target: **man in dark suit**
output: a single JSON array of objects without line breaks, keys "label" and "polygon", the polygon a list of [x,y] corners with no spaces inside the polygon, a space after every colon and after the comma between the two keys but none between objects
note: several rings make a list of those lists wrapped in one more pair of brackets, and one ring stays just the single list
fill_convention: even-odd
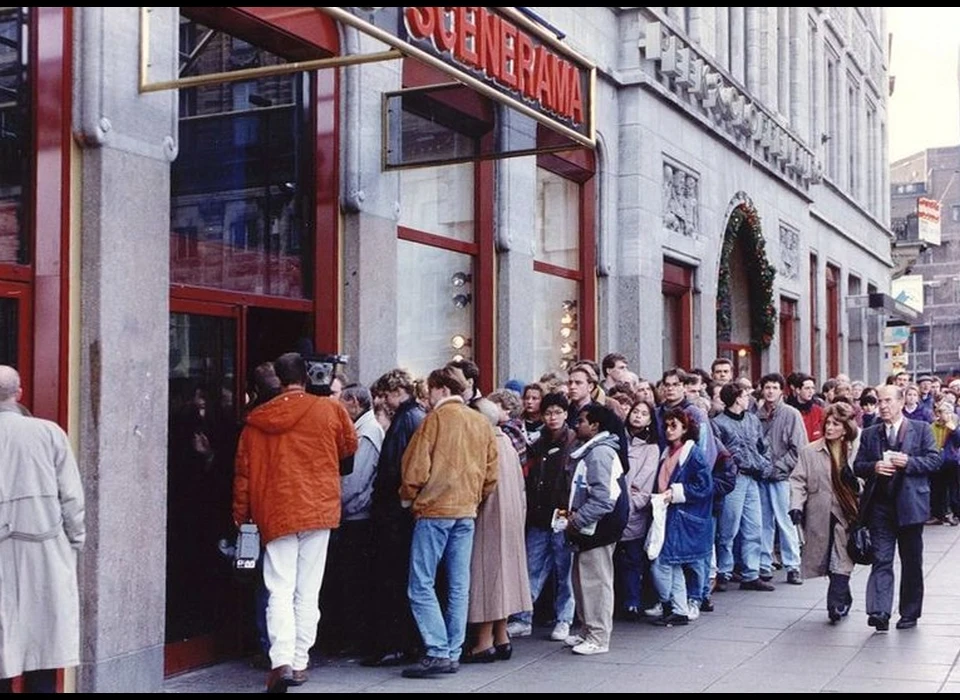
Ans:
[{"label": "man in dark suit", "polygon": [[903,390],[895,385],[884,385],[878,390],[879,422],[864,430],[854,465],[855,474],[867,481],[861,500],[861,508],[870,531],[876,557],[866,587],[866,606],[869,625],[880,631],[888,631],[893,599],[894,578],[893,565],[895,549],[899,549],[901,568],[898,629],[914,628],[921,614],[924,588],[922,565],[923,526],[930,515],[930,495],[929,476],[941,467],[941,458],[929,423],[907,419],[903,414]]}]

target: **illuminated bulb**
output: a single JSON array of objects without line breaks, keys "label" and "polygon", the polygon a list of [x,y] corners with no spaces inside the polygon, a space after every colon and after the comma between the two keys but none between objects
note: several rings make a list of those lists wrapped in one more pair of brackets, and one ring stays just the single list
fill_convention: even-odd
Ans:
[{"label": "illuminated bulb", "polygon": [[456,354],[452,357],[452,361],[456,362],[460,362],[464,360],[464,356],[460,354]]},{"label": "illuminated bulb", "polygon": [[568,341],[562,344],[560,348],[561,353],[565,355],[569,354],[573,352],[574,347],[572,343]]},{"label": "illuminated bulb", "polygon": [[747,356],[747,350],[743,348],[742,348],[738,350],[738,356],[742,358]]},{"label": "illuminated bulb", "polygon": [[466,344],[466,338],[463,336],[458,334],[451,338],[451,346],[455,349],[462,349]]},{"label": "illuminated bulb", "polygon": [[572,332],[572,328],[565,326],[560,329],[559,333],[561,337],[565,338],[569,338]]},{"label": "illuminated bulb", "polygon": [[569,312],[567,312],[562,315],[560,320],[561,324],[568,325],[573,324],[574,320],[573,315]]}]

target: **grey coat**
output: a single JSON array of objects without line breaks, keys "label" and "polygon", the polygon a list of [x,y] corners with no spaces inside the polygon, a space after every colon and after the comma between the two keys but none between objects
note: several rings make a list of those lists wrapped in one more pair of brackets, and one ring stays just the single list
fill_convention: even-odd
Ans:
[{"label": "grey coat", "polygon": [[[798,462],[790,476],[790,509],[804,512],[803,530],[805,539],[801,557],[801,574],[807,578],[824,576],[831,572],[848,575],[852,574],[854,563],[847,553],[848,525],[840,505],[834,495],[831,457],[825,440],[821,438],[800,449]],[[848,467],[852,474],[853,460],[858,448],[858,440],[848,445]],[[833,540],[831,548],[831,514],[838,521],[832,529]]]},{"label": "grey coat", "polygon": [[76,553],[85,542],[84,495],[77,463],[72,454],[67,436],[59,426],[50,421],[24,416],[15,408],[0,407],[0,678],[16,677],[26,671],[69,667],[79,665],[79,600],[76,567]]}]

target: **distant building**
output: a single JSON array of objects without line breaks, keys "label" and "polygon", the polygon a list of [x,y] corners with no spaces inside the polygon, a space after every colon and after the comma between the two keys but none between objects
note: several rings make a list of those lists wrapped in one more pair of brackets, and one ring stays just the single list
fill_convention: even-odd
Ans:
[{"label": "distant building", "polygon": [[[921,321],[912,325],[911,337],[907,344],[908,370],[916,374],[933,373],[941,376],[960,375],[960,260],[960,146],[929,149],[896,161],[891,166],[891,226],[897,238],[897,245],[915,246],[918,254],[900,272],[905,274],[922,276],[923,312]],[[918,201],[921,197],[940,203],[940,245],[919,242]]]}]

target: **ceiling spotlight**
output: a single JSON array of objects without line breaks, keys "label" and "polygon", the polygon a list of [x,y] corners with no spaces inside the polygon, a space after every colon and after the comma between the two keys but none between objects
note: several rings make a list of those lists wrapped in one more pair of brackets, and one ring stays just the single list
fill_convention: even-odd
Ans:
[{"label": "ceiling spotlight", "polygon": [[473,277],[468,273],[458,271],[452,275],[450,282],[453,286],[457,287],[461,287],[471,282]]},{"label": "ceiling spotlight", "polygon": [[452,347],[458,350],[464,347],[469,344],[469,340],[462,335],[458,334],[452,337],[450,342]]},{"label": "ceiling spotlight", "polygon": [[561,324],[569,326],[573,324],[575,319],[574,315],[568,311],[562,315],[560,320]]},{"label": "ceiling spotlight", "polygon": [[450,359],[454,362],[460,362],[464,360],[464,356],[461,354],[456,354]]},{"label": "ceiling spotlight", "polygon": [[565,326],[560,329],[559,333],[561,337],[565,338],[569,338],[572,334],[572,330],[569,326]]},{"label": "ceiling spotlight", "polygon": [[577,300],[568,300],[562,301],[562,306],[563,310],[569,312],[574,310],[577,306]]},{"label": "ceiling spotlight", "polygon": [[453,301],[454,306],[461,309],[465,308],[470,303],[472,298],[470,294],[465,294],[461,293],[454,296]]},{"label": "ceiling spotlight", "polygon": [[563,355],[568,355],[574,352],[575,347],[575,343],[568,341],[560,345],[560,350]]}]

